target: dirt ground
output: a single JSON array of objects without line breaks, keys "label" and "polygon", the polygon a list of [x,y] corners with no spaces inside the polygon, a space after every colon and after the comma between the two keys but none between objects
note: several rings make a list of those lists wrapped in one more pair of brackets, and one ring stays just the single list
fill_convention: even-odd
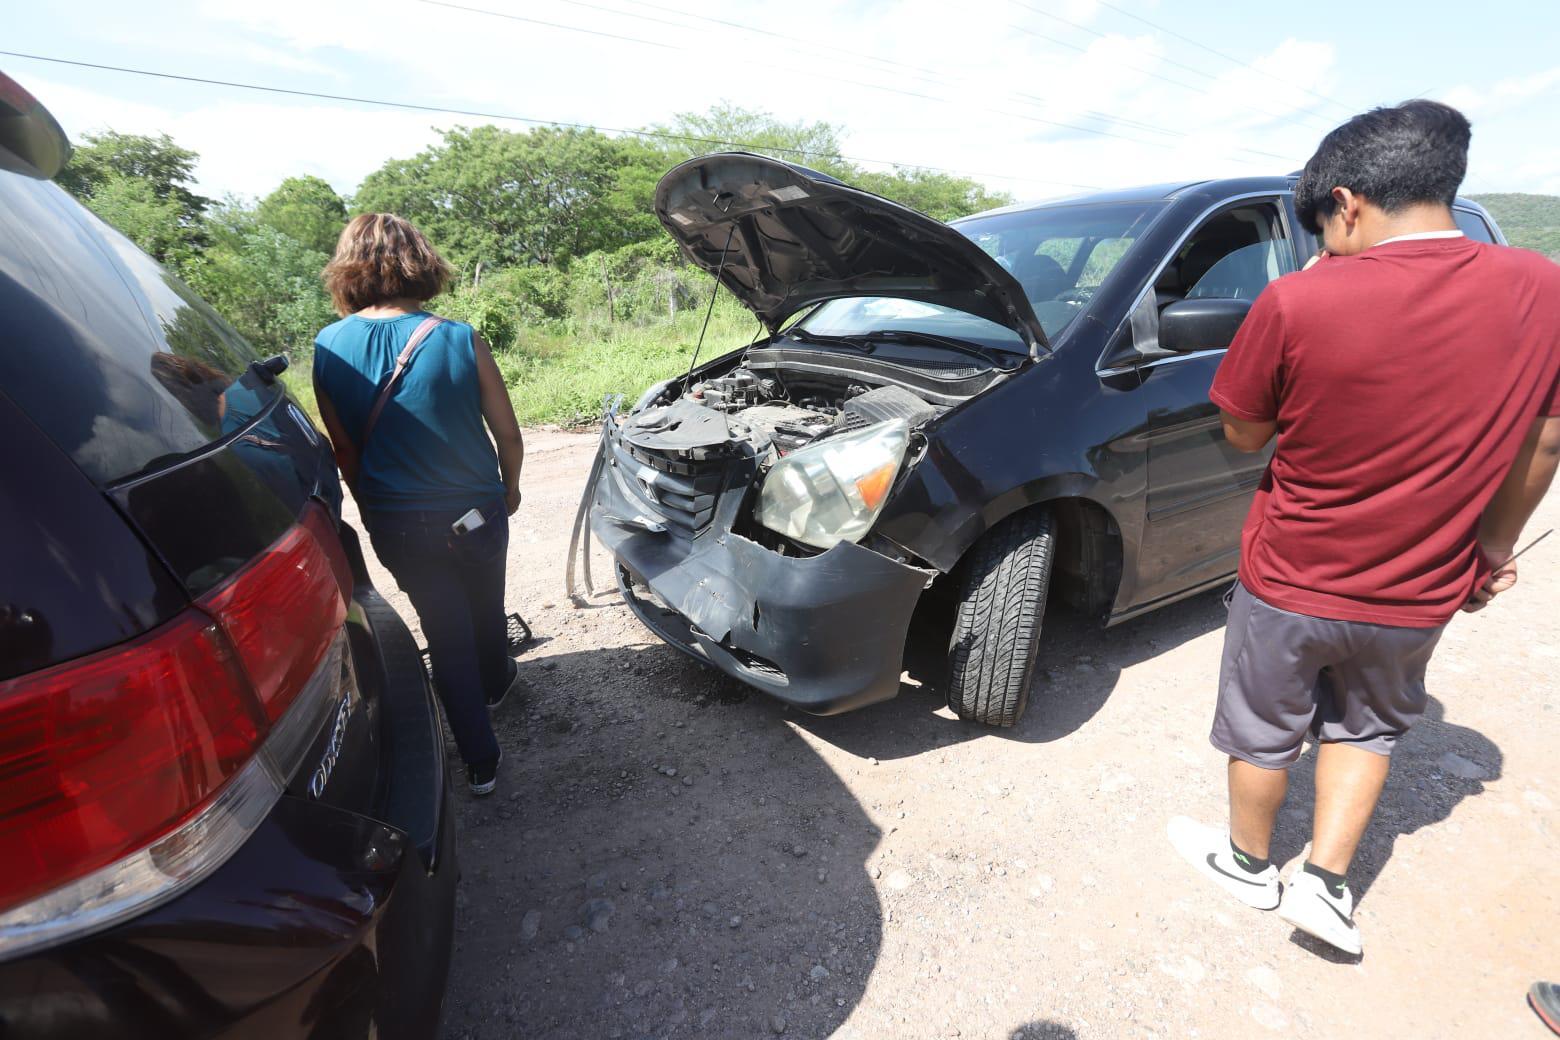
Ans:
[{"label": "dirt ground", "polygon": [[[1387,792],[1352,875],[1367,952],[1355,963],[1198,883],[1165,841],[1165,821],[1177,813],[1221,820],[1224,760],[1206,741],[1223,632],[1220,596],[1208,594],[1105,632],[1070,618],[1049,619],[1028,714],[1012,731],[958,723],[930,688],[907,685],[896,700],[832,720],[802,716],[684,657],[645,631],[613,594],[577,611],[563,594],[567,537],[596,439],[585,434],[529,433],[523,507],[512,522],[507,599],[533,623],[538,642],[519,659],[529,690],[500,709],[496,727],[507,757],[493,798],[458,797],[462,891],[444,1031],[447,1038],[836,1037],[1096,1038],[1316,1036],[1534,1038],[1548,1035],[1522,999],[1535,977],[1560,978],[1560,770],[1560,635],[1560,541],[1523,560],[1520,587],[1483,614],[1454,621],[1431,667],[1432,713],[1399,747]],[[1279,861],[1301,856],[1311,801],[1311,754],[1297,767],[1274,847]],[[1560,525],[1560,494],[1554,494],[1529,530]],[[415,628],[407,601],[391,597]]]}]

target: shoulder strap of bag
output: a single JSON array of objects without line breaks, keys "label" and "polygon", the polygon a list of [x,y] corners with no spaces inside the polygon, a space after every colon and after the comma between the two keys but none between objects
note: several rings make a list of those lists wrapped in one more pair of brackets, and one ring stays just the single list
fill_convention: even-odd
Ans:
[{"label": "shoulder strap of bag", "polygon": [[366,421],[360,440],[359,453],[366,451],[367,442],[380,417],[383,410],[390,400],[416,349],[446,319],[436,316],[430,316],[422,321],[410,336],[398,357],[392,374],[375,401]]}]

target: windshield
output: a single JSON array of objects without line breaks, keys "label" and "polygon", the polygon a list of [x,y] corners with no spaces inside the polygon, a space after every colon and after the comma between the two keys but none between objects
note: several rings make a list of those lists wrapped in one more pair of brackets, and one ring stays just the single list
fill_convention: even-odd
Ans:
[{"label": "windshield", "polygon": [[1163,204],[1136,202],[1052,206],[967,220],[955,226],[1005,268],[1021,285],[1048,337],[1055,338],[1077,316],[1161,209]]},{"label": "windshield", "polygon": [[[1084,308],[1095,292],[1162,208],[1159,202],[1058,205],[971,219],[952,225],[988,253],[1021,284],[1048,338],[1055,340]],[[1027,347],[1014,330],[959,310],[931,303],[884,297],[855,297],[830,301],[818,307],[796,324],[817,335],[850,336],[891,328],[947,337],[1007,351],[1027,354]]]}]

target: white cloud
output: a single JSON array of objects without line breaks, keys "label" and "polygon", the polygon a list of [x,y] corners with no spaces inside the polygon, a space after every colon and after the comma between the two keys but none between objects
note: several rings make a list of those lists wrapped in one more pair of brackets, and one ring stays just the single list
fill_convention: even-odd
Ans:
[{"label": "white cloud", "polygon": [[[329,0],[270,0],[265,4],[188,0],[167,57],[123,63],[294,88],[614,127],[637,127],[724,100],[789,118],[842,123],[847,155],[968,171],[1023,198],[1067,193],[1069,184],[1109,186],[1295,169],[1345,112],[1310,93],[1331,94],[1343,78],[1332,43],[1290,38],[1237,66],[1178,46],[1142,24],[1104,15],[1097,0],[1035,0],[1035,6],[1091,27],[1096,35],[997,0],[975,0],[966,16],[950,18],[946,0],[880,0],[871,4],[802,0],[733,12],[678,3],[680,15],[622,0],[590,0],[625,12],[615,17],[557,3],[457,0],[461,4],[644,39],[664,46],[637,44],[404,0],[381,0],[372,8]],[[203,156],[198,175],[206,193],[263,194],[285,175],[312,171],[346,191],[389,157],[410,155],[436,138],[428,127],[483,122],[479,118],[280,99],[218,87],[167,88],[126,77],[123,92],[69,87],[68,73],[53,71],[37,92],[74,134],[96,126],[168,133]],[[1476,168],[1499,169],[1501,187],[1530,188],[1554,175],[1540,161],[1487,165],[1505,153],[1483,135]],[[1479,88],[1475,104],[1498,98],[1504,112],[1535,104],[1554,83],[1537,75]],[[232,59],[220,72],[197,61],[199,41],[215,40]],[[705,16],[745,22],[748,32],[700,19]],[[1073,46],[1060,45],[1011,28],[1015,23]],[[815,40],[810,45],[763,35],[763,31]],[[681,26],[627,17],[630,10]]]},{"label": "white cloud", "polygon": [[200,189],[209,194],[265,195],[287,176],[311,174],[324,178],[340,191],[348,192],[389,157],[410,155],[433,142],[438,136],[429,124],[453,125],[454,120],[394,110],[361,111],[328,104],[285,104],[217,99],[180,113],[62,84],[31,80],[27,86],[44,102],[74,140],[93,130],[110,129],[125,133],[168,133],[176,142],[201,154],[196,172]]},{"label": "white cloud", "polygon": [[1499,115],[1537,99],[1560,88],[1560,65],[1531,75],[1507,78],[1483,88],[1466,85],[1454,87],[1440,95],[1440,99],[1460,109],[1471,118],[1488,118]]}]

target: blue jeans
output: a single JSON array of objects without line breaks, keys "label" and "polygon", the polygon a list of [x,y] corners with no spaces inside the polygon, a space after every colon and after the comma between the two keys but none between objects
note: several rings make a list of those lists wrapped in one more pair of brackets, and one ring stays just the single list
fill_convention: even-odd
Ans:
[{"label": "blue jeans", "polygon": [[487,699],[501,695],[510,678],[504,597],[508,528],[504,501],[497,500],[480,507],[486,524],[468,534],[455,536],[450,525],[467,510],[377,511],[363,515],[375,553],[411,600],[428,643],[436,688],[461,756],[468,766],[485,767],[497,762],[500,750],[488,714]]}]

